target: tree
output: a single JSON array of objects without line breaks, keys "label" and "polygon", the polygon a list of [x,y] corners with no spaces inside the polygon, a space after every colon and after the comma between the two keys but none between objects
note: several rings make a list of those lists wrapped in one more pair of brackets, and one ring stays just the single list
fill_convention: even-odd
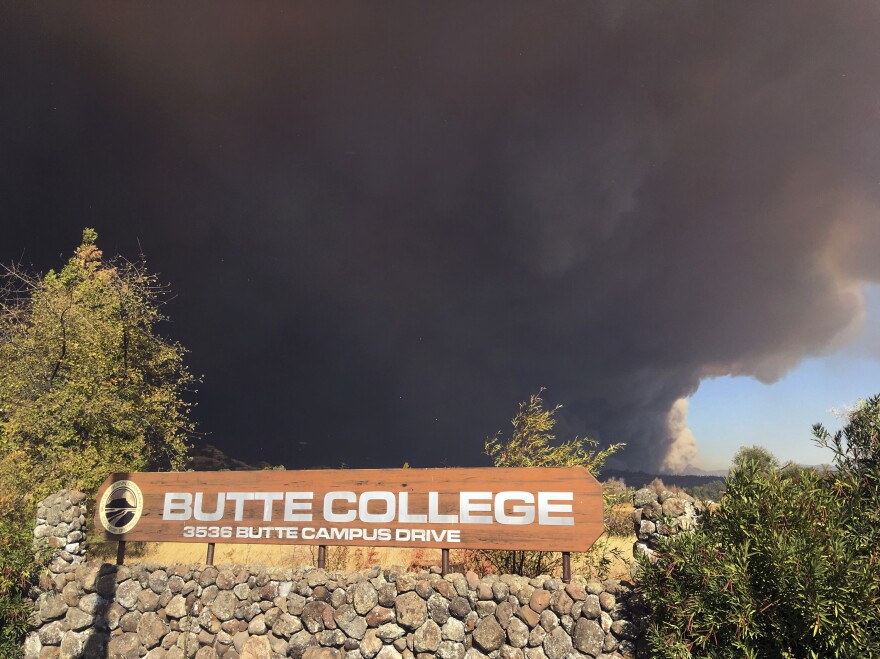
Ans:
[{"label": "tree", "polygon": [[724,496],[715,512],[707,515],[694,533],[679,534],[662,545],[653,562],[640,556],[639,585],[651,607],[653,620],[648,637],[653,657],[880,657],[880,497],[878,493],[880,454],[880,395],[854,409],[845,427],[832,437],[819,423],[814,428],[815,442],[832,450],[834,469],[826,471],[810,469],[764,469],[756,460],[744,460],[731,471]]},{"label": "tree", "polygon": [[739,448],[732,461],[733,468],[738,468],[748,461],[753,462],[760,471],[772,471],[778,469],[780,466],[778,459],[767,449],[761,446],[754,445],[750,447],[743,446]]},{"label": "tree", "polygon": [[150,469],[180,469],[186,466],[187,440],[194,430],[185,396],[197,382],[184,364],[185,351],[180,344],[161,337],[155,330],[165,318],[161,310],[164,289],[146,269],[143,257],[134,264],[119,257],[107,260],[95,244],[97,233],[86,228],[81,245],[59,272],[51,271],[39,278],[14,265],[6,268],[0,306],[0,511],[30,505],[53,490],[71,486],[92,493],[109,473]]},{"label": "tree", "polygon": [[[484,441],[484,453],[492,459],[494,467],[550,467],[583,466],[592,474],[596,475],[607,459],[626,444],[613,444],[602,450],[591,450],[599,445],[596,440],[575,438],[558,444],[552,430],[557,423],[556,414],[563,406],[545,409],[541,391],[530,396],[529,400],[520,403],[518,412],[512,420],[513,430],[509,438],[503,439],[500,432]],[[483,552],[484,557],[497,569],[502,572],[534,576],[551,572],[561,563],[561,556],[557,553],[530,551],[507,551],[497,550]],[[609,562],[608,557],[603,554],[598,563]]]}]

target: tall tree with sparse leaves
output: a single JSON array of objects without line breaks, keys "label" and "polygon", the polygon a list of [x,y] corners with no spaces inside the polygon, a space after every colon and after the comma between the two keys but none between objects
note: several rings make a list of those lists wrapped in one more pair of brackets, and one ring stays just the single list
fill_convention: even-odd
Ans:
[{"label": "tall tree with sparse leaves", "polygon": [[[556,413],[563,407],[559,405],[545,409],[541,391],[530,396],[529,400],[520,403],[518,412],[512,420],[513,429],[508,439],[503,439],[500,432],[484,441],[484,451],[496,467],[554,467],[583,466],[592,474],[596,475],[609,457],[626,445],[622,443],[613,444],[602,450],[595,450],[598,444],[597,440],[576,438],[557,443],[553,430],[557,422]],[[501,572],[534,576],[551,572],[561,564],[561,554],[551,552],[494,550],[483,552],[485,559]],[[594,563],[609,562],[604,545],[599,544],[600,556]]]},{"label": "tall tree with sparse leaves", "polygon": [[6,267],[0,310],[0,511],[33,504],[37,499],[63,486],[93,492],[109,473],[150,469],[180,469],[186,466],[187,439],[195,431],[186,397],[197,382],[184,363],[185,350],[180,344],[162,337],[156,329],[166,319],[161,310],[164,289],[147,270],[143,258],[133,263],[120,258],[106,259],[96,244],[96,231],[86,228],[81,245],[60,271],[50,271],[40,278],[16,266]]}]

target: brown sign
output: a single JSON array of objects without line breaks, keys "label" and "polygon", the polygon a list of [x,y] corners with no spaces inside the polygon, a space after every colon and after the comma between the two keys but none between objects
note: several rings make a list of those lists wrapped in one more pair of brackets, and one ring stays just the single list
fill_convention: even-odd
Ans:
[{"label": "brown sign", "polygon": [[603,505],[601,486],[583,467],[560,468],[504,468],[128,473],[111,475],[99,489],[96,522],[108,540],[424,547],[585,551],[603,532]]}]

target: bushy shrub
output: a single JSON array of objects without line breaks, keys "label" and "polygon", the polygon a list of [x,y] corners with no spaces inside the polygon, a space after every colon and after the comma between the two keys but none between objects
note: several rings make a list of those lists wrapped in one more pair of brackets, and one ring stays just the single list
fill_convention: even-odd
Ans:
[{"label": "bushy shrub", "polygon": [[19,514],[0,517],[0,657],[19,657],[22,653],[21,640],[29,625],[31,606],[26,597],[29,587],[36,581],[44,564],[42,557],[36,557],[31,550],[31,523]]},{"label": "bushy shrub", "polygon": [[832,437],[819,426],[814,428],[817,442],[833,450],[835,471],[822,472],[806,469],[766,469],[766,465],[747,459],[732,470],[720,507],[692,534],[681,534],[665,542],[652,563],[642,556],[640,585],[653,611],[653,621],[647,637],[654,657],[880,657],[880,548],[878,480],[880,397],[875,397],[853,412],[844,431]]}]

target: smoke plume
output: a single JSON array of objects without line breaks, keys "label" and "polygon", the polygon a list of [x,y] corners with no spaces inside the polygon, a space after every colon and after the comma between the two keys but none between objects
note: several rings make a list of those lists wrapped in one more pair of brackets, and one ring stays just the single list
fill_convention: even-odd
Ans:
[{"label": "smoke plume", "polygon": [[236,455],[296,466],[481,464],[482,438],[506,427],[518,401],[545,385],[549,400],[565,403],[564,431],[629,443],[620,460],[633,467],[672,469],[694,459],[695,444],[686,424],[687,398],[705,377],[732,373],[772,381],[810,355],[828,353],[854,336],[864,316],[864,285],[880,279],[880,131],[877,119],[880,55],[876,42],[880,5],[864,3],[675,3],[537,4],[509,3],[344,3],[156,5],[22,3],[0,9],[0,71],[9,91],[0,103],[0,207],[6,259],[21,255],[45,269],[74,247],[81,226],[97,226],[104,249],[134,256],[140,245],[176,292],[167,331],[191,349],[195,372],[206,374],[198,415],[209,440]]}]

